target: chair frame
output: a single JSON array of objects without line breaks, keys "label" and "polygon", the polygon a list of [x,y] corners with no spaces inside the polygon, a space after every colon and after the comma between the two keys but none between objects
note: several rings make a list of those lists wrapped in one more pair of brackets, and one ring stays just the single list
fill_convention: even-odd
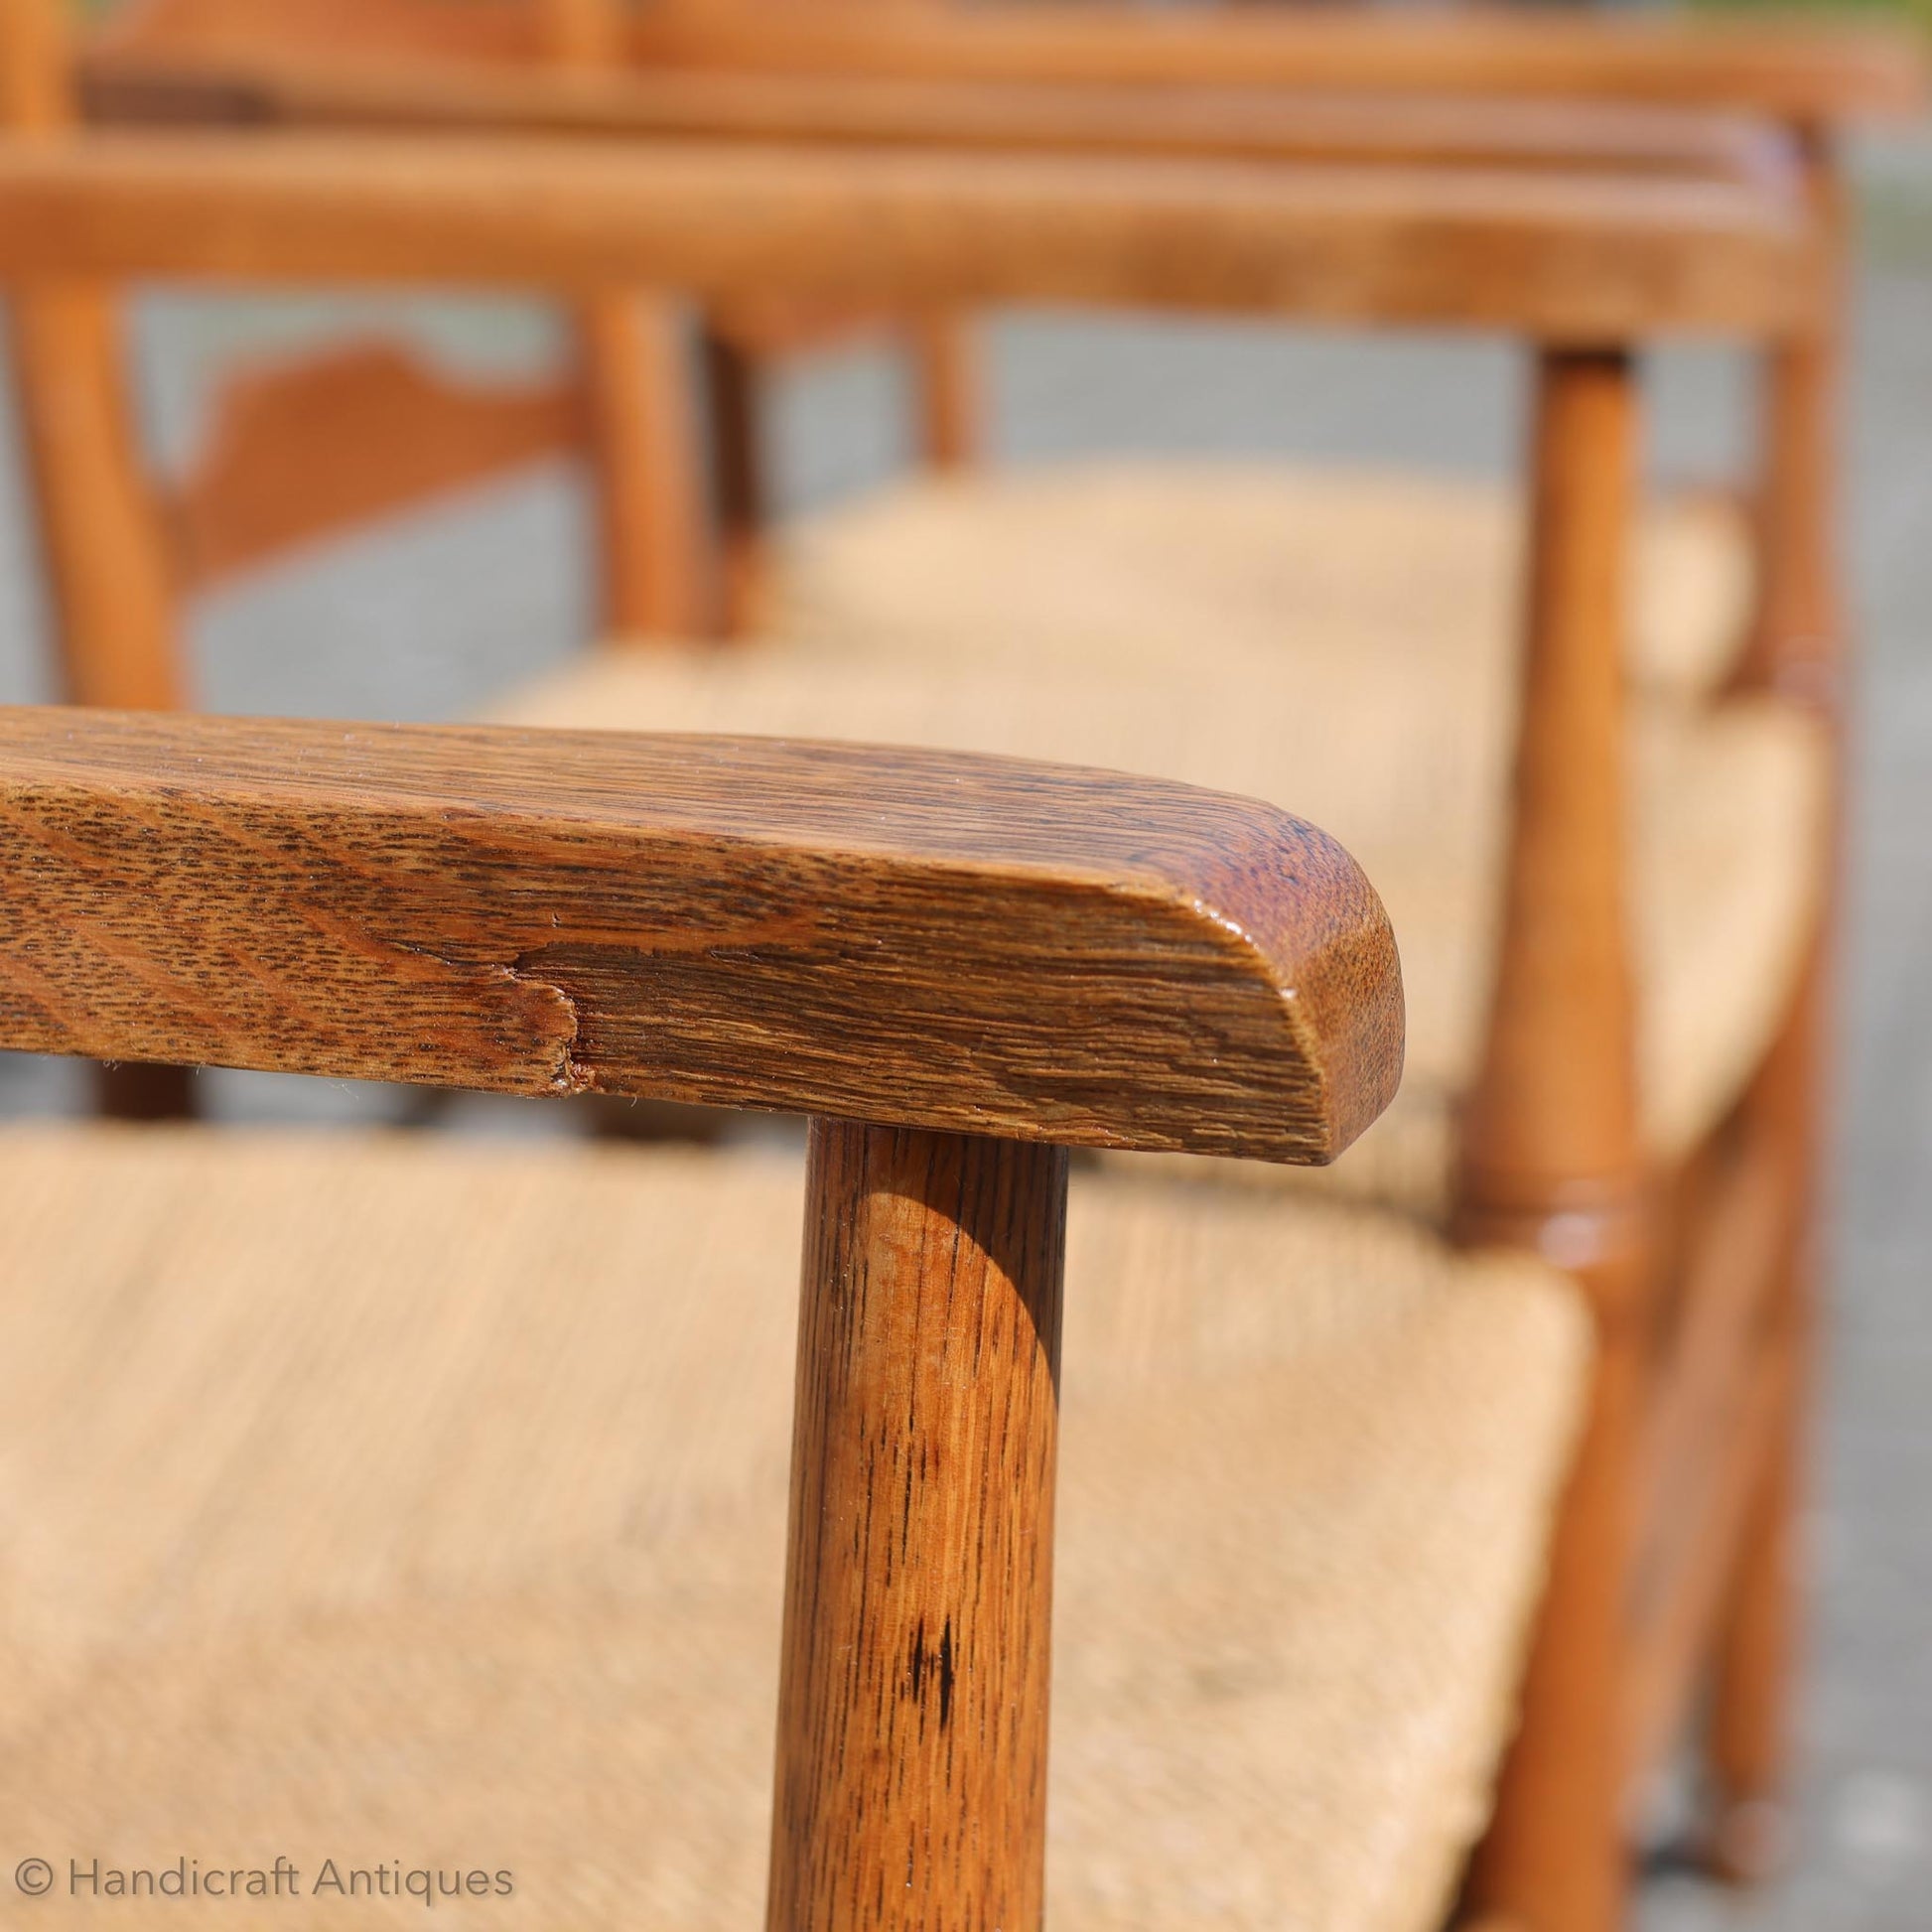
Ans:
[{"label": "chair frame", "polygon": [[[1622,900],[1620,596],[1633,493],[1634,343],[1675,327],[1795,343],[1815,324],[1817,238],[1801,210],[1755,187],[1611,180],[1550,185],[1435,172],[1159,165],[1116,158],[678,151],[665,156],[496,142],[408,149],[409,196],[395,195],[401,151],[367,139],[78,136],[14,142],[0,159],[0,266],[32,290],[148,273],[546,283],[570,288],[680,287],[719,301],[781,285],[836,302],[947,305],[1043,295],[1239,311],[1510,326],[1539,344],[1533,583],[1499,980],[1465,1145],[1457,1231],[1550,1254],[1574,1271],[1596,1316],[1600,1358],[1589,1428],[1558,1537],[1552,1586],[1496,1827],[1471,1878],[1470,1902],[1563,1931],[1614,1924],[1625,1884],[1620,1799],[1639,1760],[1628,1692],[1641,1683],[1674,1721],[1719,1612],[1714,1600],[1740,1571],[1740,1519],[1784,1467],[1789,1416],[1764,1396],[1796,1349],[1764,1311],[1797,1290],[1761,1268],[1717,1304],[1729,1311],[1715,1341],[1659,1365],[1653,1334],[1673,1267],[1635,1132],[1632,994]],[[1722,1464],[1741,1476],[1694,1504],[1703,1566],[1667,1565],[1652,1617],[1639,1629],[1630,1600],[1658,1537],[1645,1454],[1693,1415],[1750,1410]],[[1753,1095],[1700,1224],[1721,1229],[1742,1201],[1772,1256],[1795,1255],[1803,1233],[1786,1168],[1803,1154],[1793,1112]],[[1685,1301],[1705,1304],[1705,1276],[1740,1274],[1721,1243],[1698,1242]],[[1752,1674],[1727,1655],[1720,1674],[1752,1679],[1739,1703],[1774,1710],[1783,1671]]]},{"label": "chair frame", "polygon": [[[1810,329],[1772,344],[1763,354],[1756,504],[1760,597],[1732,688],[1776,690],[1811,707],[1834,732],[1843,774],[1849,637],[1835,527],[1850,225],[1839,136],[1854,121],[1922,113],[1928,96],[1925,51],[1902,31],[1707,22],[1636,23],[1521,14],[1403,16],[1226,11],[1180,16],[906,0],[887,5],[790,9],[758,0],[661,0],[645,16],[622,19],[613,0],[533,0],[604,17],[606,74],[573,74],[568,90],[521,71],[533,8],[513,1],[474,20],[462,50],[426,31],[436,7],[365,0],[366,31],[403,64],[400,77],[263,64],[259,0],[241,28],[230,0],[149,0],[119,44],[101,49],[102,80],[170,85],[214,68],[249,115],[275,119],[380,119],[617,131],[620,127],[907,139],[1136,152],[1281,153],[1284,144],[1333,142],[1328,158],[1414,156],[1419,145],[1498,161],[1498,99],[1516,103],[1522,164],[1565,167],[1621,150],[1619,166],[1726,169],[1741,158],[1709,135],[1628,116],[1628,102],[1740,112],[1777,122],[1795,143],[1819,235],[1820,300]],[[1796,1647],[1791,1531],[1801,1493],[1802,1391],[1816,1312],[1823,1127],[1830,1102],[1832,963],[1829,917],[1783,1038],[1764,1066],[1743,1113],[1785,1153],[1783,1182],[1796,1206],[1766,1319],[1788,1391],[1771,1431],[1783,1442],[1751,1502],[1726,1605],[1706,1749],[1714,1786],[1708,1857],[1722,1874],[1749,1880],[1779,1859],[1788,1663]],[[759,364],[796,335],[737,327],[714,309],[704,346],[731,622],[751,612],[766,515],[759,480]],[[927,451],[942,464],[970,456],[978,386],[969,326],[942,313],[922,318],[919,336]],[[1522,1840],[1506,1794],[1489,1863],[1508,1865]],[[1720,1322],[1692,1329],[1706,1355],[1733,1344]],[[301,41],[305,0],[283,0],[281,30]],[[1638,1688],[1639,1705],[1668,1711],[1675,1696],[1654,1683]],[[1646,1760],[1666,1721],[1650,1716],[1632,1756]],[[1523,105],[1560,99],[1554,124],[1522,120]],[[1548,1755],[1538,1779],[1561,1786],[1569,1775]],[[1544,1897],[1537,1875],[1501,1892]],[[1333,118],[1318,101],[1361,94]],[[1480,96],[1471,115],[1449,95]]]},{"label": "chair frame", "polygon": [[[1846,631],[1833,538],[1836,401],[1844,348],[1847,201],[1838,136],[1855,121],[1922,113],[1931,79],[1924,51],[1909,34],[1870,27],[1613,21],[1489,13],[1392,21],[1352,12],[1302,15],[1218,9],[1188,16],[931,0],[788,8],[771,0],[661,0],[639,15],[616,0],[505,0],[452,9],[438,0],[359,0],[351,15],[313,0],[138,0],[82,56],[87,92],[109,110],[267,121],[912,141],[1135,153],[1202,152],[1347,161],[1460,159],[1483,165],[1717,171],[1751,165],[1747,138],[1681,114],[1717,110],[1776,122],[1799,148],[1822,233],[1827,296],[1807,340],[1783,345],[1766,360],[1758,503],[1763,604],[1740,676],[1810,688],[1829,709]],[[709,312],[705,344],[725,562],[638,548],[663,592],[614,590],[608,602],[617,629],[742,622],[767,518],[759,481],[759,364],[824,334],[826,319],[767,306]],[[978,358],[965,321],[931,313],[912,322],[925,451],[942,468],[968,461],[977,445]],[[657,475],[656,495],[674,502],[658,527],[693,528],[675,479],[649,464],[654,416],[680,408],[676,379],[646,398],[592,356],[600,460],[623,473]]]},{"label": "chair frame", "polygon": [[[1043,1884],[1052,1513],[1069,1141],[1133,1148],[1216,1147],[1289,1162],[1328,1160],[1389,1100],[1401,1072],[1402,993],[1394,942],[1375,894],[1332,840],[1272,808],[1199,790],[1025,761],[753,741],[351,728],[41,710],[0,711],[0,1045],[539,1093],[602,1091],[811,1111],[768,1926],[1039,1925]],[[1113,1023],[1104,1053],[1078,1050],[1099,1001]]]}]

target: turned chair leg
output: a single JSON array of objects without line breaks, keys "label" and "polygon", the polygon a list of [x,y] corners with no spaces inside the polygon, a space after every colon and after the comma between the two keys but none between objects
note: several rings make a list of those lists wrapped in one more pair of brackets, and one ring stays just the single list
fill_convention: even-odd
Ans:
[{"label": "turned chair leg", "polygon": [[771,1932],[861,1932],[861,1928],[988,1927],[1038,1932],[1042,1907],[1052,1527],[1066,1159],[1063,1149],[815,1120],[810,1145],[768,1926]]},{"label": "turned chair leg", "polygon": [[1501,942],[1483,1058],[1462,1131],[1457,1232],[1462,1241],[1528,1248],[1572,1271],[1593,1313],[1598,1341],[1592,1395],[1552,1551],[1550,1577],[1526,1675],[1520,1726],[1503,1769],[1493,1823],[1469,1873],[1468,1906],[1539,1932],[1605,1932],[1619,1922],[1625,1885],[1623,1681],[1636,1516],[1637,1451],[1644,1395],[1651,1264],[1644,1207],[1634,1060],[1634,1001],[1625,924],[1623,588],[1635,479],[1635,382],[1626,355],[1612,350],[1547,350],[1540,359],[1536,413],[1533,527],[1523,690]]}]

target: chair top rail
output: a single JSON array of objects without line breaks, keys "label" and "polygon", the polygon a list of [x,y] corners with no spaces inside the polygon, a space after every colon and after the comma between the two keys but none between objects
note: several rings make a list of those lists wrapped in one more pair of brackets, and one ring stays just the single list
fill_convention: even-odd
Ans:
[{"label": "chair top rail", "polygon": [[639,11],[633,31],[632,57],[661,64],[745,66],[987,79],[1100,82],[1223,82],[1332,89],[1617,99],[1744,109],[1817,126],[1920,114],[1927,104],[1928,74],[1923,43],[1903,24],[1805,17],[1731,19],[1562,15],[1529,7],[1431,12],[1223,7],[1188,10],[1137,9],[1114,0],[1048,5],[961,0],[963,4],[866,11],[772,5],[657,6]]},{"label": "chair top rail", "polygon": [[1493,329],[1586,345],[1675,333],[1771,336],[1805,329],[1820,299],[1815,234],[1798,196],[1735,183],[1625,176],[1087,156],[663,142],[102,131],[0,139],[0,276],[199,277],[247,282],[359,280],[582,289],[665,284],[710,297],[788,293],[898,305],[929,300],[1046,302],[1301,316],[1316,321]]},{"label": "chair top rail", "polygon": [[[1815,123],[1921,113],[1927,100],[1924,49],[1908,30],[1882,22],[1754,17],[1748,20],[1560,16],[1526,7],[1451,12],[1223,8],[1188,11],[1136,8],[1114,0],[1044,6],[1002,0],[892,9],[661,0],[635,13],[628,52],[633,60],[1002,80],[1227,83],[1367,91],[1497,93],[1727,106]],[[351,44],[376,56],[420,55],[481,65],[533,62],[547,51],[537,7],[522,0],[138,0],[113,12],[94,41],[123,51],[236,53],[281,48],[333,56]]]},{"label": "chair top rail", "polygon": [[0,1047],[107,1058],[233,1066],[523,1093],[610,1092],[1086,1145],[1319,1163],[1333,1157],[1387,1104],[1401,1072],[1400,968],[1382,904],[1346,853],[1317,830],[1264,803],[1155,780],[1007,759],[757,739],[352,726],[29,708],[0,711]]},{"label": "chair top rail", "polygon": [[90,118],[109,123],[388,127],[846,142],[1208,157],[1648,171],[1750,180],[1777,178],[1792,165],[1789,144],[1771,125],[1741,114],[1613,101],[1336,94],[1231,84],[1172,86],[995,82],[884,74],[489,66],[270,47],[227,54],[97,50],[83,61],[80,85]]}]

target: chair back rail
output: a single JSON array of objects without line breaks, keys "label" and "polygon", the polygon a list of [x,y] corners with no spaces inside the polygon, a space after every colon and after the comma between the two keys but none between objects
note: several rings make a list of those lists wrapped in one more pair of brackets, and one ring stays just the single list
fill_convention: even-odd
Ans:
[{"label": "chair back rail", "polygon": [[1770,126],[1742,115],[1625,103],[1304,92],[1227,84],[1173,88],[728,69],[671,71],[606,67],[495,69],[423,62],[377,63],[352,50],[334,59],[269,46],[212,57],[93,49],[80,62],[77,81],[88,118],[104,123],[322,126],[687,137],[1343,162],[1436,163],[1753,178],[1787,166],[1787,146]]},{"label": "chair back rail", "polygon": [[1773,338],[1802,330],[1813,316],[1811,228],[1795,199],[1735,184],[1448,170],[788,148],[304,136],[113,133],[61,142],[11,141],[0,155],[0,267],[58,275],[192,277],[241,284],[309,280],[596,290],[653,279],[714,298],[782,291],[876,303],[1037,301],[1271,315],[1369,325],[1502,330],[1552,344],[1587,345],[1684,333]]},{"label": "chair back rail", "polygon": [[1927,69],[1923,49],[1909,29],[1890,25],[1677,18],[1636,20],[1496,10],[1431,14],[1213,7],[1173,13],[1124,6],[1035,6],[1004,0],[968,5],[945,0],[897,7],[791,6],[777,0],[670,0],[633,16],[631,55],[646,64],[959,78],[1123,84],[1197,83],[1360,91],[1490,94],[1725,106],[1818,126],[1916,114],[1926,103]]},{"label": "chair back rail", "polygon": [[[1827,123],[1920,111],[1927,81],[1922,49],[1908,32],[1877,23],[1572,18],[1504,11],[1389,17],[1349,9],[1317,13],[1231,8],[1165,12],[1144,8],[912,0],[883,6],[787,5],[781,0],[655,0],[623,22],[623,51],[636,63],[998,80],[1257,85],[1362,92],[1484,93],[1726,106]],[[141,0],[116,11],[102,39],[117,50],[174,50],[207,56],[276,46],[328,56],[352,43],[379,56],[454,56],[474,65],[535,61],[546,46],[546,14],[569,0]]]}]

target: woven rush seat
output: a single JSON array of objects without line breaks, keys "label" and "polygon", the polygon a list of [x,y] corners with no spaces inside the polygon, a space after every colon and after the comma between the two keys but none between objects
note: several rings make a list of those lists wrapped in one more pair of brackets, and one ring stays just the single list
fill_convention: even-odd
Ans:
[{"label": "woven rush seat", "polygon": [[[1514,660],[1527,529],[1520,490],[1502,483],[1392,471],[1161,459],[1042,465],[913,481],[800,520],[775,541],[759,628],[802,644],[918,661],[1058,662],[1110,673],[1125,665],[1241,664],[1252,654],[1388,653],[1390,667],[1447,655],[1466,678],[1508,680]],[[1749,621],[1755,579],[1747,521],[1737,500],[1712,491],[1684,492],[1656,500],[1638,521],[1631,592],[1632,668],[1640,685],[1684,695],[1714,691],[1731,664]]]},{"label": "woven rush seat", "polygon": [[[17,1842],[107,1866],[249,1865],[453,1867],[512,1871],[513,1896],[438,1901],[439,1924],[741,1928],[759,1918],[766,1850],[802,1175],[793,1160],[384,1136],[71,1129],[9,1132],[0,1169],[8,1294],[0,1304],[8,1710],[0,1798]],[[1455,1258],[1424,1232],[1338,1204],[1117,1179],[1082,1174],[1072,1204],[1057,1593],[1050,1911],[1062,1928],[1431,1927],[1481,1820],[1586,1367],[1585,1320],[1560,1277],[1523,1258]],[[420,1901],[305,1892],[272,1908],[289,1925],[421,1924]],[[120,1922],[130,1905],[62,1897],[75,1923]],[[39,1901],[7,1898],[0,1923],[27,1923]]]},{"label": "woven rush seat", "polygon": [[[1235,703],[1229,684],[1125,665],[1104,679],[1055,663],[913,667],[805,654],[776,643],[717,653],[607,647],[504,699],[495,716],[528,725],[755,733],[930,745],[1051,758],[1180,779],[1267,798],[1334,831],[1378,884],[1402,949],[1409,1007],[1407,1071],[1397,1100],[1337,1169],[1321,1173],[1217,1162],[1212,1172],[1247,1185],[1313,1184],[1379,1199],[1436,1219],[1447,1201],[1454,1102],[1475,1067],[1496,924],[1513,708],[1507,679],[1469,680],[1449,655],[1414,655],[1401,675],[1370,654],[1312,653],[1289,670],[1250,659]],[[1785,1013],[1811,928],[1826,813],[1825,744],[1811,720],[1770,698],[1695,706],[1657,698],[1641,707],[1635,738],[1633,914],[1640,976],[1640,1071],[1649,1145],[1665,1160],[1688,1153],[1734,1102]]]}]

